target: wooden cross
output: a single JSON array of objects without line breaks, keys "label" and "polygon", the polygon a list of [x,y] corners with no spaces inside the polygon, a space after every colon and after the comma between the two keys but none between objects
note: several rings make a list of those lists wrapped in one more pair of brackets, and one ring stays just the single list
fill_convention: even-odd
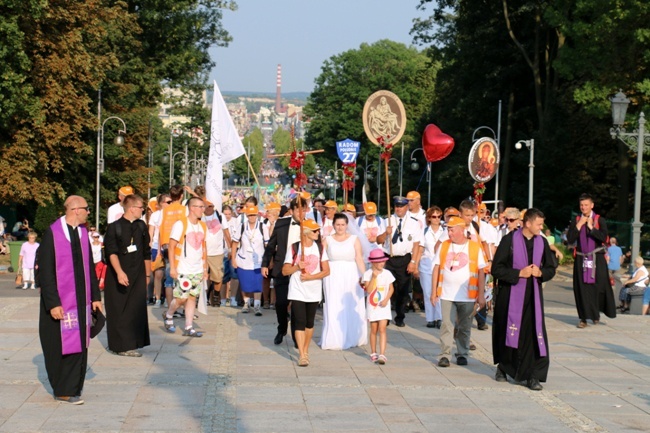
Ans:
[{"label": "wooden cross", "polygon": [[519,331],[518,330],[518,329],[514,323],[508,328],[511,330],[511,336],[514,336],[515,332]]},{"label": "wooden cross", "polygon": [[66,313],[65,318],[63,321],[64,328],[67,329],[74,329],[78,328],[78,319],[76,314],[72,313]]},{"label": "wooden cross", "polygon": [[[283,154],[277,154],[267,155],[267,158],[274,158],[291,156],[291,153],[285,153]],[[319,149],[317,150],[307,151],[303,151],[303,152],[305,155],[310,154],[322,153],[326,151],[323,149]]]}]

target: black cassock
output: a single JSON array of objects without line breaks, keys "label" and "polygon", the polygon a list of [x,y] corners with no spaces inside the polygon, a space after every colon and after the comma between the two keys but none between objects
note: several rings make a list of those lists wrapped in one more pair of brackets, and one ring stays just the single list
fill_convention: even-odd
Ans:
[{"label": "black cassock", "polygon": [[[68,225],[74,262],[74,273],[78,311],[77,316],[79,321],[82,344],[82,353],[62,355],[61,327],[60,321],[51,318],[50,309],[62,305],[57,289],[56,270],[56,263],[53,234],[50,227],[45,231],[37,253],[38,275],[41,292],[39,327],[39,333],[47,374],[55,396],[78,396],[82,393],[87,367],[87,350],[85,346],[86,336],[86,313],[85,309],[86,301],[84,268],[90,274],[92,302],[101,301],[101,296],[98,285],[91,254],[84,263],[81,250],[81,242],[89,242],[88,236],[80,240],[78,232]],[[90,245],[87,250],[92,251]]]},{"label": "black cassock", "polygon": [[[542,274],[540,285],[540,309],[542,313],[542,324],[547,353],[546,357],[540,358],[535,325],[535,307],[534,300],[533,279],[529,278],[526,286],[518,349],[506,347],[506,337],[511,287],[519,282],[519,270],[513,268],[513,251],[512,247],[513,231],[502,238],[493,260],[491,272],[493,276],[497,281],[497,287],[493,320],[492,335],[493,357],[494,363],[500,365],[501,370],[518,381],[536,378],[542,382],[546,381],[549,365],[549,348],[544,318],[543,292],[541,286],[541,282],[550,280],[555,274],[554,259],[553,254],[544,238],[544,250],[540,267]],[[527,240],[524,236],[528,257],[528,263],[532,265],[534,239]]]},{"label": "black cassock", "polygon": [[[136,349],[150,345],[146,291],[146,276],[148,272],[145,267],[145,261],[151,258],[150,240],[146,223],[139,219],[132,222],[123,217],[108,225],[104,241],[105,254],[107,258],[108,266],[105,281],[105,289],[106,325],[109,349],[115,352],[123,352]],[[125,286],[118,283],[116,272],[110,261],[111,254],[117,256],[121,267],[128,277],[129,285]],[[129,252],[130,245],[135,246],[135,251]]]},{"label": "black cassock", "polygon": [[[577,254],[574,261],[573,282],[574,295],[578,314],[581,321],[592,320],[600,320],[600,311],[610,318],[616,318],[616,303],[610,282],[605,250],[595,254],[596,271],[594,284],[588,284],[583,281],[583,256]],[[597,248],[603,246],[606,240],[608,232],[605,218],[599,217],[598,222],[599,229],[594,227],[591,231],[585,226],[588,232],[587,236],[595,240]],[[577,243],[576,249],[581,253],[582,249],[580,239],[580,233],[577,229],[577,221],[573,221],[567,234],[568,244]]]}]

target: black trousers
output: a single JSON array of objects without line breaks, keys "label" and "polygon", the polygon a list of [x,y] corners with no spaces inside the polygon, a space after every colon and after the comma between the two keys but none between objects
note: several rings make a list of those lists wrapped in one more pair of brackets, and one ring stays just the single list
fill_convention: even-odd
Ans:
[{"label": "black trousers", "polygon": [[[280,277],[274,278],[274,285],[276,293],[276,299],[275,308],[278,325],[278,333],[285,335],[287,334],[289,319],[288,307],[289,303],[288,299],[289,281],[289,277],[282,276]],[[294,325],[292,320],[291,325],[291,336],[294,337]]]},{"label": "black trousers", "polygon": [[406,272],[411,259],[411,255],[410,253],[403,256],[393,256],[386,262],[385,269],[389,270],[393,275],[395,279],[394,286],[394,301],[396,314],[395,319],[396,322],[403,321],[405,317],[406,306],[410,301],[409,293],[410,293],[411,276]]}]

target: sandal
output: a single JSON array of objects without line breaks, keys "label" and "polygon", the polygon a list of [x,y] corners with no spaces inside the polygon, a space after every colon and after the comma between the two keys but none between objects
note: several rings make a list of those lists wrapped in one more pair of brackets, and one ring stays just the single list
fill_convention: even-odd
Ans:
[{"label": "sandal", "polygon": [[306,357],[301,357],[298,362],[298,366],[303,367],[307,367],[309,364],[309,359]]},{"label": "sandal", "polygon": [[387,359],[385,355],[381,354],[380,354],[378,358],[378,364],[383,365],[387,362]]},{"label": "sandal", "polygon": [[162,315],[166,331],[170,333],[175,333],[176,329],[174,325],[173,318],[169,320],[166,316],[166,311],[161,313],[163,314]]},{"label": "sandal", "polygon": [[376,353],[372,353],[370,356],[371,361],[373,362],[377,362],[378,358],[378,354]]},{"label": "sandal", "polygon": [[186,336],[199,338],[203,336],[203,333],[195,330],[192,326],[191,328],[183,330],[183,336]]}]

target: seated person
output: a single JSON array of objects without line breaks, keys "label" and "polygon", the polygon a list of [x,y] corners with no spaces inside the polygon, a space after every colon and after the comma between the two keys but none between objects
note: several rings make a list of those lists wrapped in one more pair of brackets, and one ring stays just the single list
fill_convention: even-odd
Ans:
[{"label": "seated person", "polygon": [[631,278],[626,281],[619,295],[619,299],[622,303],[618,308],[624,313],[629,311],[629,304],[631,300],[631,294],[636,292],[643,293],[647,285],[649,277],[648,271],[644,265],[644,261],[642,257],[639,256],[634,259],[635,270]]},{"label": "seated person", "polygon": [[12,232],[12,236],[17,240],[26,240],[28,234],[30,230],[28,220],[23,218],[23,221],[17,221],[13,227]]}]

